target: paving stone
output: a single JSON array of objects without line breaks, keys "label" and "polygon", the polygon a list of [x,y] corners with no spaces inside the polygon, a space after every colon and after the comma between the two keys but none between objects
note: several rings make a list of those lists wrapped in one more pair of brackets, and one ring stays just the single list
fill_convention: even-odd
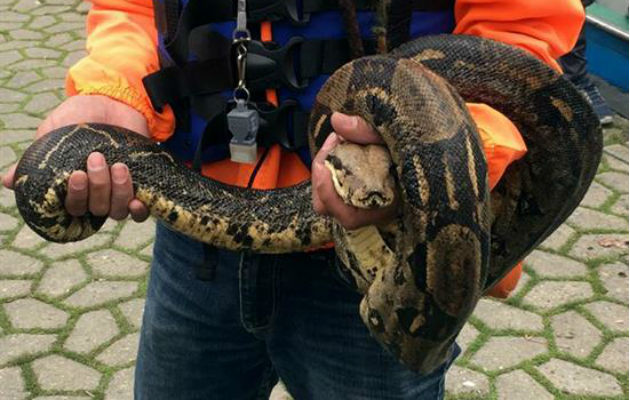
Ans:
[{"label": "paving stone", "polygon": [[96,234],[78,242],[66,243],[52,243],[40,251],[42,255],[52,258],[59,258],[88,250],[97,247],[103,246],[112,238],[108,235],[100,234]]},{"label": "paving stone", "polygon": [[0,213],[0,231],[10,231],[17,227],[19,223],[17,219],[8,214]]},{"label": "paving stone", "polygon": [[67,298],[64,303],[70,306],[77,307],[90,307],[102,304],[114,300],[130,296],[138,289],[138,282],[115,281],[117,282],[99,281],[90,283]]},{"label": "paving stone", "polygon": [[628,146],[626,145],[617,144],[613,144],[613,145],[606,146],[604,149],[605,153],[607,153],[627,162],[629,161],[629,157]]},{"label": "paving stone", "polygon": [[567,221],[576,227],[583,230],[603,229],[612,230],[628,230],[628,223],[627,219],[622,218],[606,214],[601,212],[580,207],[578,207],[568,219]]},{"label": "paving stone", "polygon": [[31,93],[39,93],[48,91],[55,90],[63,89],[65,84],[63,79],[47,79],[40,81],[30,85],[28,87],[21,89]]},{"label": "paving stone", "polygon": [[0,147],[0,166],[6,166],[6,165],[14,163],[16,161],[17,157],[15,153],[11,148],[7,146],[2,146],[4,147]]},{"label": "paving stone", "polygon": [[597,208],[601,206],[613,192],[600,184],[596,182],[593,182],[587,192],[584,198],[580,204],[582,206],[586,206],[594,208]]},{"label": "paving stone", "polygon": [[89,390],[94,390],[98,385],[101,374],[97,371],[89,367],[72,360],[56,355],[51,355],[46,357],[35,360],[32,365],[37,381],[43,390],[64,390],[68,391]]},{"label": "paving stone", "polygon": [[[27,141],[32,141],[35,135],[35,131],[31,130],[3,130],[0,136],[0,145],[2,145]],[[1,190],[11,193],[12,198],[14,193],[5,189]],[[3,205],[0,201],[0,205]]]},{"label": "paving stone", "polygon": [[0,299],[5,299],[14,297],[18,297],[26,295],[30,292],[32,281],[28,280],[0,280]]},{"label": "paving stone", "polygon": [[521,337],[516,337],[506,336],[504,337],[491,337],[487,343],[475,353],[471,360],[485,370],[500,370],[512,367],[526,360],[530,359],[547,351],[547,340],[541,337],[535,337],[528,339]]},{"label": "paving stone", "polygon": [[596,175],[598,176],[595,178],[600,182],[609,187],[621,193],[628,193],[628,174],[618,172],[611,171]]},{"label": "paving stone", "polygon": [[153,239],[155,235],[155,223],[152,219],[141,223],[136,223],[132,221],[128,221],[126,222],[114,244],[121,247],[129,249],[135,249]]},{"label": "paving stone", "polygon": [[[31,28],[36,29],[41,29],[49,26],[55,23],[56,21],[54,17],[48,15],[44,15],[42,16],[38,16],[34,18],[33,19],[28,26]],[[48,41],[47,44],[51,45]]]},{"label": "paving stone", "polygon": [[139,339],[139,333],[134,333],[127,335],[115,342],[96,357],[97,360],[110,366],[121,366],[129,363],[135,360],[137,354]]},{"label": "paving stone", "polygon": [[[56,6],[50,5],[46,5],[48,6],[42,6],[35,9],[30,13],[33,15],[41,15],[58,14],[70,10],[69,6],[63,5],[65,6],[54,5]],[[83,27],[83,23],[79,26]]]},{"label": "paving stone", "polygon": [[481,373],[465,368],[454,365],[447,371],[445,387],[447,392],[451,395],[466,395],[487,396],[489,393],[489,382],[487,377]]},{"label": "paving stone", "polygon": [[64,326],[69,317],[69,314],[48,304],[31,298],[19,299],[4,305],[5,310],[12,326],[18,329],[33,329],[35,328],[50,329],[60,328]]},{"label": "paving stone", "polygon": [[17,111],[20,107],[20,105],[16,103],[0,103],[0,113],[4,114],[9,113],[11,113]]},{"label": "paving stone", "polygon": [[581,236],[569,251],[569,255],[578,258],[586,260],[591,259],[595,259],[604,257],[628,255],[628,238],[627,234],[590,234]]},{"label": "paving stone", "polygon": [[33,398],[33,400],[92,400],[93,398],[94,397],[80,396],[43,396],[39,397]]},{"label": "paving stone", "polygon": [[480,332],[470,323],[466,323],[460,332],[457,338],[457,342],[460,347],[462,351],[462,354],[465,353],[470,343],[474,341]]},{"label": "paving stone", "polygon": [[105,400],[133,400],[134,374],[134,367],[130,367],[119,371],[114,374],[105,393]]},{"label": "paving stone", "polygon": [[[11,89],[0,87],[0,102],[5,103],[9,103],[20,102],[26,98],[26,95],[18,91]],[[6,126],[12,129],[16,127],[10,126]],[[1,57],[2,52],[0,56]]]},{"label": "paving stone", "polygon": [[0,260],[12,260],[12,263],[0,263],[0,275],[22,276],[36,273],[40,271],[44,264],[40,260],[9,250],[0,249]]},{"label": "paving stone", "polygon": [[600,343],[601,339],[601,335],[600,331],[581,315],[574,311],[569,311],[552,317],[552,324],[553,332],[556,344],[559,350],[570,354],[579,358],[585,358],[590,354],[594,347]]},{"label": "paving stone", "polygon": [[25,13],[41,5],[41,3],[37,0],[19,0],[12,8],[13,10]]},{"label": "paving stone", "polygon": [[[57,65],[58,61],[54,59],[25,59],[27,60],[20,61],[8,67],[17,71],[24,70],[28,70],[39,69],[47,67],[51,67]],[[18,43],[16,42],[9,42],[12,43]]]},{"label": "paving stone", "polygon": [[586,265],[563,256],[536,250],[526,257],[525,263],[541,277],[555,277],[553,278],[584,276],[588,271]]},{"label": "paving stone", "polygon": [[150,244],[140,251],[139,254],[149,257],[152,257],[153,255],[153,243],[150,243]]},{"label": "paving stone", "polygon": [[625,195],[621,195],[619,199],[611,206],[610,211],[616,214],[625,215],[627,216],[629,207],[628,206],[628,196],[626,193]]},{"label": "paving stone", "polygon": [[629,299],[629,283],[628,279],[629,271],[627,264],[618,263],[614,264],[609,264],[601,265],[598,270],[599,279],[607,291],[606,296],[614,298],[627,304]]},{"label": "paving stone", "polygon": [[[132,299],[118,305],[119,308],[127,320],[134,328],[139,329],[141,325],[145,302],[145,299]],[[466,346],[472,339],[468,339],[471,334],[471,329],[475,329],[467,323],[462,330],[458,339],[458,342],[461,346],[464,341]]]},{"label": "paving stone", "polygon": [[14,239],[12,243],[13,247],[21,249],[30,249],[43,244],[47,243],[47,241],[34,232],[29,226],[25,224],[20,230]]},{"label": "paving stone", "polygon": [[85,52],[86,46],[85,40],[80,39],[82,40],[75,40],[67,43],[59,47],[63,49],[63,50],[70,51],[84,50]]},{"label": "paving stone", "polygon": [[110,277],[114,277],[118,276],[125,277],[136,277],[144,275],[148,267],[148,263],[113,249],[106,249],[97,252],[89,253],[86,258],[88,263],[92,268],[94,272],[97,276]]},{"label": "paving stone", "polygon": [[48,48],[38,47],[32,47],[24,51],[29,58],[57,58],[62,52]]},{"label": "paving stone", "polygon": [[[47,44],[48,46],[55,47],[59,46],[65,43],[67,43],[73,40],[73,36],[67,32],[63,32],[55,35],[48,39]],[[63,69],[67,71],[67,67]]]},{"label": "paving stone", "polygon": [[15,74],[5,85],[7,87],[17,89],[42,79],[36,72],[30,71],[23,71]]},{"label": "paving stone", "polygon": [[[10,51],[0,52],[0,67],[4,67],[16,62],[22,59],[23,58],[21,54],[15,50]],[[5,101],[8,99],[4,99]]]},{"label": "paving stone", "polygon": [[26,114],[20,113],[13,113],[9,114],[0,114],[0,122],[4,124],[4,125],[13,129],[36,129],[41,122],[40,118],[33,117]]},{"label": "paving stone", "polygon": [[629,341],[627,337],[623,337],[621,338],[616,338],[607,345],[596,360],[596,364],[606,369],[619,373],[628,373],[628,365]]},{"label": "paving stone", "polygon": [[79,353],[88,353],[110,340],[118,334],[118,327],[112,314],[106,310],[96,310],[98,311],[89,312],[80,316],[74,328],[64,344],[64,348]]},{"label": "paving stone", "polygon": [[562,246],[564,246],[571,237],[575,232],[575,230],[566,224],[562,224],[558,229],[547,238],[541,245],[542,247],[558,251]]},{"label": "paving stone", "polygon": [[527,331],[540,331],[544,329],[542,319],[539,315],[507,305],[497,301],[486,299],[481,299],[478,303],[473,315],[478,318],[486,324],[489,328],[499,330],[507,329]]},{"label": "paving stone", "polygon": [[613,170],[621,171],[627,173],[628,171],[628,162],[619,160],[618,158],[612,157],[604,153],[603,158],[605,161],[607,166]]},{"label": "paving stone", "polygon": [[62,65],[67,66],[65,67],[70,67],[75,64],[84,57],[85,57],[86,53],[84,50],[78,50],[80,51],[75,51],[68,54],[64,59],[62,63]]},{"label": "paving stone", "polygon": [[610,330],[618,332],[628,332],[628,307],[626,306],[604,301],[598,301],[586,305],[583,307],[587,310],[598,320]]},{"label": "paving stone", "polygon": [[58,297],[68,294],[72,288],[82,283],[87,279],[87,274],[77,259],[69,259],[62,261],[53,263],[45,272],[41,280],[37,289],[37,293],[44,294],[53,297]]},{"label": "paving stone", "polygon": [[0,365],[24,356],[38,353],[48,351],[56,340],[58,336],[50,334],[12,334],[0,338]]},{"label": "paving stone", "polygon": [[33,96],[33,97],[24,107],[25,110],[32,113],[39,113],[50,110],[60,104],[60,101],[53,93],[48,92],[44,93],[40,93]]},{"label": "paving stone", "polygon": [[112,232],[118,227],[119,223],[119,222],[110,218],[106,220],[106,221],[103,225],[99,230],[99,232]]},{"label": "paving stone", "polygon": [[540,400],[554,400],[554,396],[547,391],[544,387],[537,382],[528,374],[521,370],[516,370],[509,373],[503,374],[496,378],[496,381],[498,400],[529,400],[533,399]]},{"label": "paving stone", "polygon": [[[12,52],[12,50],[16,50],[26,48],[32,45],[32,41],[22,40],[11,40],[0,44],[0,55],[4,55],[4,54],[8,53],[19,56],[19,59],[23,59],[19,52]],[[8,62],[4,65],[13,70],[16,70],[16,64],[10,65],[12,61]],[[24,68],[27,69],[33,69],[31,68]],[[0,60],[0,63],[2,63],[2,60]],[[19,25],[16,29],[20,27]]]},{"label": "paving stone", "polygon": [[21,371],[19,367],[9,367],[11,368],[0,369],[0,398],[4,400],[22,400],[27,398],[28,394],[26,391],[24,382]]},{"label": "paving stone", "polygon": [[576,365],[569,362],[557,359],[553,359],[540,366],[536,367],[555,387],[567,394],[601,396],[613,396],[622,394],[621,388],[614,377],[608,374]]},{"label": "paving stone", "polygon": [[592,288],[588,282],[562,281],[544,281],[537,284],[523,299],[524,303],[538,307],[542,309],[549,309],[573,302],[589,298],[593,295]]}]

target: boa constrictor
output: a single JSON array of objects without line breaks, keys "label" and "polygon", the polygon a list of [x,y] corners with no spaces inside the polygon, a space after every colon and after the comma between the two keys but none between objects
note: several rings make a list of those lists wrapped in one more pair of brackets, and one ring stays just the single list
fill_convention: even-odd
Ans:
[{"label": "boa constrictor", "polygon": [[[346,233],[339,225],[314,213],[311,206],[311,187],[309,181],[289,188],[269,190],[245,190],[206,179],[176,163],[166,152],[141,136],[111,126],[91,124],[66,127],[44,136],[26,151],[17,168],[15,183],[17,204],[28,225],[45,238],[55,241],[77,241],[97,231],[105,219],[87,215],[81,218],[69,216],[63,208],[67,179],[72,170],[84,169],[87,155],[94,150],[104,153],[108,162],[125,162],[132,172],[136,196],[150,208],[152,214],[186,235],[223,248],[271,253],[295,252],[317,247],[335,239],[336,251],[364,297],[359,312],[373,336],[408,367],[421,372],[432,371],[446,359],[455,338],[483,293],[563,222],[582,199],[594,175],[600,159],[602,139],[598,121],[588,103],[566,79],[524,52],[499,43],[469,36],[443,35],[413,40],[385,56],[363,57],[341,67],[322,88],[312,111],[309,136],[312,154],[316,153],[331,130],[330,113],[338,111],[363,117],[379,132],[391,156],[400,204],[400,216],[374,241],[362,233]],[[499,185],[490,194],[487,182],[487,166],[477,130],[463,102],[484,102],[506,115],[519,128],[528,148],[526,156],[510,165]],[[342,169],[345,161],[328,160]],[[354,253],[365,246],[368,255]]]}]

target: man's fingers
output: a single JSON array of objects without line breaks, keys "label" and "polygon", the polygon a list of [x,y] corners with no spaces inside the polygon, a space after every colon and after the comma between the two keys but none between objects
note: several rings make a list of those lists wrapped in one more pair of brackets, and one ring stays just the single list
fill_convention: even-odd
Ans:
[{"label": "man's fingers", "polygon": [[71,174],[68,183],[68,192],[65,199],[65,207],[69,214],[79,217],[85,214],[88,208],[88,175],[83,171],[76,171]]},{"label": "man's fingers", "polygon": [[111,182],[109,169],[107,166],[105,158],[102,154],[96,152],[89,155],[87,162],[89,189],[89,209],[91,213],[97,216],[105,216],[109,214],[110,206]]},{"label": "man's fingers", "polygon": [[136,222],[142,222],[146,220],[149,216],[149,212],[147,207],[139,199],[133,199],[129,202],[128,206],[132,219]]},{"label": "man's fingers", "polygon": [[17,164],[13,164],[15,165],[12,165],[4,176],[2,176],[2,183],[5,187],[9,189],[13,189],[13,183],[14,179],[15,171],[17,167]]},{"label": "man's fingers", "polygon": [[110,168],[111,178],[111,201],[109,213],[110,217],[116,220],[121,220],[126,218],[129,212],[129,203],[133,198],[133,189],[129,171],[126,165],[121,163],[116,163]]},{"label": "man's fingers", "polygon": [[336,112],[331,116],[331,124],[335,132],[340,136],[347,141],[359,144],[381,144],[383,142],[379,134],[363,119],[357,116],[352,116]]}]

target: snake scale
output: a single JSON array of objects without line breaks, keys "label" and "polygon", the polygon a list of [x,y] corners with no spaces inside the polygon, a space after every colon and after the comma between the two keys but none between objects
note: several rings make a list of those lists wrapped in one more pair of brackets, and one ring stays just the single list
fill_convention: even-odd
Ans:
[{"label": "snake scale", "polygon": [[[335,240],[337,253],[363,295],[359,313],[373,336],[410,369],[423,372],[434,370],[449,356],[451,345],[482,294],[551,233],[569,216],[583,197],[594,176],[601,155],[602,137],[598,121],[589,104],[566,79],[523,51],[493,41],[470,36],[440,35],[414,40],[385,55],[363,57],[350,62],[334,73],[318,94],[309,125],[310,152],[316,153],[331,130],[330,117],[334,110],[363,117],[380,133],[390,154],[400,202],[399,217],[382,232],[383,251],[366,256],[353,253],[347,242],[353,233],[312,211],[310,182],[275,190],[246,190],[203,178],[175,162],[167,153],[147,139],[120,128],[95,124],[64,127],[41,138],[28,148],[18,165],[15,181],[17,205],[28,225],[48,240],[65,242],[83,239],[98,230],[105,219],[87,215],[80,218],[68,216],[63,207],[67,179],[72,170],[84,169],[87,155],[94,150],[104,153],[108,162],[125,162],[132,173],[137,197],[150,207],[151,213],[184,234],[219,247],[269,253],[304,251]],[[499,185],[489,193],[486,162],[478,133],[463,101],[485,103],[506,115],[520,130],[529,149],[525,157],[511,164]]]}]

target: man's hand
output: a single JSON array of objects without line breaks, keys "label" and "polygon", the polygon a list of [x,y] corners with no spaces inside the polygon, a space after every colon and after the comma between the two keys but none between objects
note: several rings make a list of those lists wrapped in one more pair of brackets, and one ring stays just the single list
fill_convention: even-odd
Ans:
[{"label": "man's hand", "polygon": [[356,229],[363,226],[383,224],[395,218],[397,204],[396,199],[393,204],[385,208],[370,210],[361,209],[346,205],[335,191],[330,172],[324,165],[324,161],[328,153],[341,141],[347,141],[359,144],[382,144],[381,138],[366,121],[358,117],[338,113],[334,113],[331,119],[331,123],[334,131],[327,139],[315,157],[312,164],[312,196],[313,208],[317,213],[334,217],[345,229]]},{"label": "man's hand", "polygon": [[[117,163],[110,167],[101,153],[95,152],[90,154],[87,160],[87,173],[83,171],[75,171],[70,175],[65,203],[67,211],[74,216],[84,215],[88,210],[93,214],[99,216],[108,216],[116,220],[122,220],[130,214],[135,221],[140,222],[146,220],[149,214],[145,205],[134,197],[131,177],[125,164]],[[104,123],[120,126],[149,137],[149,133],[146,120],[142,114],[130,107],[105,96],[93,95],[77,95],[69,98],[52,111],[39,127],[36,134],[36,139],[57,128],[77,123]],[[6,175],[2,177],[2,184],[12,190],[16,165],[11,167]]]}]

